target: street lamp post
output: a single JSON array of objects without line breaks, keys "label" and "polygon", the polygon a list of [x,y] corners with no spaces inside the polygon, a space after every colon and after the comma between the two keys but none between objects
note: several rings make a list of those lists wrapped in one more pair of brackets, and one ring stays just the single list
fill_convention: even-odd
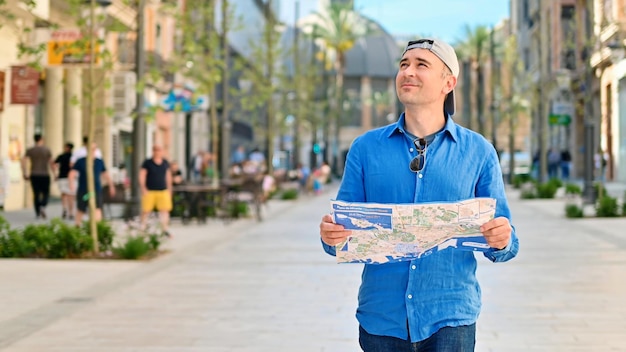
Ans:
[{"label": "street lamp post", "polygon": [[[594,182],[595,160],[594,160],[596,144],[595,137],[595,126],[594,109],[592,104],[593,90],[592,85],[594,78],[594,69],[595,65],[592,64],[592,57],[589,56],[593,47],[588,44],[582,53],[581,58],[583,60],[585,69],[584,83],[585,89],[583,90],[584,98],[584,154],[583,158],[584,166],[583,179],[584,177],[583,194],[583,200],[584,204],[595,204],[598,195],[594,186]],[[585,11],[589,14],[585,16],[584,27],[585,31],[588,35],[593,36],[593,15],[593,9],[589,8],[592,2],[587,2],[585,6]],[[600,39],[596,37],[594,41]]]},{"label": "street lamp post", "polygon": [[584,151],[583,160],[584,164],[583,179],[583,200],[585,204],[595,204],[596,198],[597,196],[594,185],[594,175],[595,165],[594,161],[595,143],[595,129],[593,116],[592,93],[593,69],[587,64],[585,75],[585,87],[584,92],[585,96],[584,111]]},{"label": "street lamp post", "polygon": [[[145,145],[146,143],[146,127],[144,117],[144,91],[138,90],[136,94],[136,115],[133,124],[132,143],[133,141],[132,166],[130,171],[131,179],[131,194],[130,207],[126,212],[125,217],[130,218],[139,215],[139,208],[141,193],[139,182],[139,175],[140,167],[146,155]],[[136,65],[135,70],[138,83],[142,79],[145,71],[144,54],[144,18],[145,0],[137,0],[137,18],[136,41]]]}]

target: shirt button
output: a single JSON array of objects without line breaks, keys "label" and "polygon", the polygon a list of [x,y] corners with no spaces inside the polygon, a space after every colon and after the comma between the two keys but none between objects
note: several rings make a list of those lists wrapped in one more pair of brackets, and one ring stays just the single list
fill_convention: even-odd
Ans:
[{"label": "shirt button", "polygon": [[408,297],[408,299],[412,299],[413,296],[410,294],[406,297]]},{"label": "shirt button", "polygon": [[420,173],[418,176],[420,179],[423,178],[423,175]]},{"label": "shirt button", "polygon": [[410,148],[409,151],[412,152],[415,150],[412,148]]},{"label": "shirt button", "polygon": [[415,270],[416,269],[416,265],[412,265],[411,269]]}]

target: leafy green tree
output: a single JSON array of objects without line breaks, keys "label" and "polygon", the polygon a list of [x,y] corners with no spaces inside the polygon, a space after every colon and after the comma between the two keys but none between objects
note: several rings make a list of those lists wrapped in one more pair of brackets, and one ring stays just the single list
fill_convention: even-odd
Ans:
[{"label": "leafy green tree", "polygon": [[[105,21],[107,16],[104,11],[98,11],[101,7],[97,0],[90,0],[86,3],[82,0],[68,0],[69,9],[68,13],[80,29],[82,37],[71,44],[69,50],[76,52],[85,57],[90,57],[87,66],[87,76],[83,83],[83,96],[81,100],[88,107],[82,111],[87,111],[87,137],[91,144],[95,139],[95,132],[98,116],[112,116],[112,109],[98,104],[97,97],[104,90],[110,88],[109,76],[113,69],[114,60],[106,45],[105,37],[98,34],[100,29],[104,29],[105,33],[112,29],[107,27]],[[93,148],[88,145],[87,150],[86,166],[87,188],[89,212],[89,227],[93,242],[93,250],[95,254],[99,252],[97,219],[95,215],[96,211],[95,176],[93,172],[94,160]],[[75,98],[72,103],[79,104]],[[87,9],[87,15],[85,15],[85,9]]]},{"label": "leafy green tree", "polygon": [[[173,58],[170,70],[180,73],[186,78],[197,85],[197,94],[202,95],[207,95],[209,102],[209,115],[211,128],[211,149],[216,156],[220,146],[218,105],[217,92],[219,84],[224,81],[225,64],[223,59],[224,51],[220,44],[221,37],[216,28],[216,0],[188,0],[177,16],[177,22],[180,27],[180,36],[181,52]],[[214,171],[212,182],[218,184],[220,175]],[[219,161],[215,165],[219,165]]]},{"label": "leafy green tree", "polygon": [[[110,108],[98,106],[96,96],[109,87],[108,73],[113,69],[113,59],[110,52],[106,47],[105,38],[98,35],[98,29],[110,30],[105,23],[106,14],[98,10],[100,6],[97,0],[67,0],[66,20],[70,20],[80,29],[81,38],[57,50],[67,50],[81,57],[90,57],[87,66],[87,76],[83,83],[82,100],[75,96],[71,100],[71,104],[80,104],[79,101],[85,102],[87,115],[87,135],[90,141],[94,141],[95,129],[97,116],[108,115],[112,113]],[[19,24],[14,20],[18,17],[8,6],[4,0],[0,0],[1,15],[0,26],[12,23],[21,35],[18,44],[18,57],[23,58],[31,66],[42,70],[41,62],[47,49],[46,44],[33,44],[28,41],[27,34],[32,32],[34,28],[34,21],[30,24]],[[99,253],[96,212],[95,189],[93,169],[94,159],[93,151],[88,147],[87,164],[87,181],[89,200],[90,233],[93,239],[93,253]],[[34,18],[33,12],[36,6],[36,0],[20,0],[23,9]],[[59,28],[59,24],[51,23],[51,29]]]},{"label": "leafy green tree", "polygon": [[[44,55],[47,53],[47,43],[35,44],[30,43],[30,36],[34,29],[34,22],[36,17],[33,14],[37,4],[35,0],[19,0],[11,6],[4,0],[0,0],[0,29],[6,27],[13,30],[18,41],[17,45],[18,53],[18,59],[22,60],[29,66],[41,71],[42,67],[41,63]],[[15,11],[18,6],[21,8],[20,12],[25,12],[28,17],[30,17],[28,21],[18,21],[18,17]],[[56,24],[52,23],[51,28],[57,28]]]},{"label": "leafy green tree", "polygon": [[287,86],[285,82],[287,76],[282,62],[286,58],[287,52],[280,44],[281,34],[281,28],[272,12],[273,0],[269,0],[262,5],[265,19],[264,25],[261,29],[262,40],[249,43],[251,50],[250,59],[244,62],[239,60],[236,67],[241,71],[242,78],[251,82],[251,90],[245,94],[238,95],[243,110],[251,112],[253,125],[258,129],[262,124],[259,118],[259,111],[265,110],[266,121],[264,127],[267,157],[267,165],[266,169],[269,174],[273,174],[274,143],[277,131],[280,127],[277,123],[279,117],[276,112],[275,101],[279,93],[284,93]]},{"label": "leafy green tree", "polygon": [[335,74],[335,81],[334,96],[332,100],[332,123],[334,130],[334,143],[337,145],[333,149],[334,166],[336,172],[341,124],[340,116],[342,111],[344,75],[345,75],[346,53],[353,47],[357,40],[376,31],[378,28],[376,24],[362,16],[347,5],[335,3],[332,3],[322,11],[314,13],[315,20],[314,27],[314,31],[316,35],[324,44],[325,48],[333,59]]}]

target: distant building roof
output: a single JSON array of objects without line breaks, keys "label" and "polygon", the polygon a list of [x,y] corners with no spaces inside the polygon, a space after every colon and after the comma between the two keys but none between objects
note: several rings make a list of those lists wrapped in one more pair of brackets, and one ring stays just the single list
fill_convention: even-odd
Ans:
[{"label": "distant building roof", "polygon": [[379,33],[370,35],[360,39],[356,42],[353,48],[346,53],[346,60],[345,77],[358,77],[362,76],[377,77],[394,77],[397,71],[397,64],[401,54],[401,50],[396,43],[393,37],[382,29]]},{"label": "distant building roof", "polygon": [[[397,64],[401,55],[401,49],[394,38],[381,27],[377,22],[366,17],[362,16],[376,27],[377,31],[358,40],[353,47],[346,54],[346,58],[345,77],[358,77],[367,76],[375,78],[378,77],[394,77],[397,71]],[[301,60],[310,60],[311,50],[311,39],[307,39],[303,36],[300,42],[301,49],[305,52]],[[293,41],[294,31],[293,27],[289,27],[284,33],[281,40],[283,45],[290,46]],[[285,64],[288,74],[293,74],[293,62],[291,56],[285,60]]]}]

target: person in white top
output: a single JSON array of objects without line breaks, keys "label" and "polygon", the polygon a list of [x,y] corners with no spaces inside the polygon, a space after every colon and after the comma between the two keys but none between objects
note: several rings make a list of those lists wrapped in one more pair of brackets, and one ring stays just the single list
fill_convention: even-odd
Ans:
[{"label": "person in white top", "polygon": [[[87,156],[87,150],[86,146],[88,141],[88,137],[84,136],[86,137],[83,137],[83,145],[75,151],[73,153],[70,160],[70,164],[72,165],[79,159]],[[94,152],[94,157],[97,159],[102,159],[102,153],[100,149],[96,148]]]}]

